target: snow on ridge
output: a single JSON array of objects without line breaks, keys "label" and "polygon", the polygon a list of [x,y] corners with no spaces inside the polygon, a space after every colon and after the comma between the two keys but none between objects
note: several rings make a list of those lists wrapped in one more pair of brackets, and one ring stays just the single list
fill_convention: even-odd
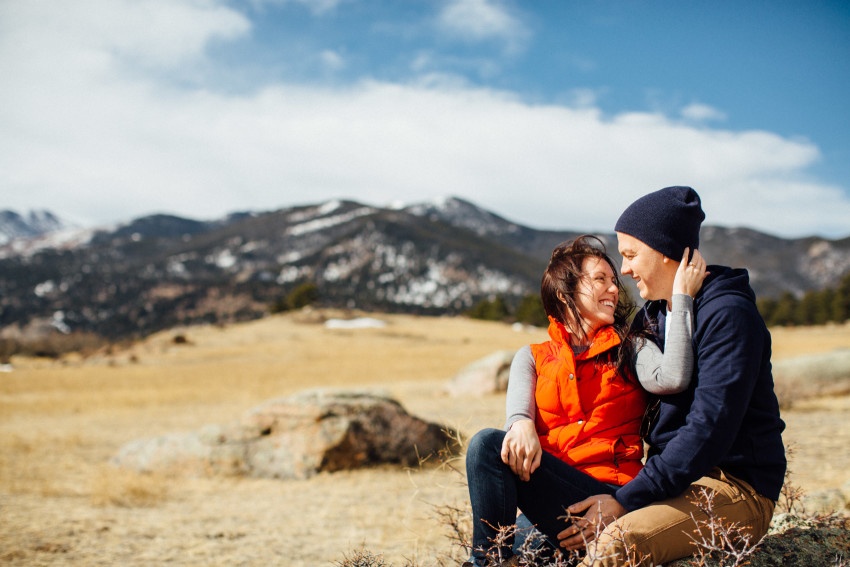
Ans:
[{"label": "snow on ridge", "polygon": [[306,221],[325,215],[329,214],[343,206],[342,201],[335,199],[316,206],[311,207],[304,211],[294,212],[288,215],[288,221],[295,223],[300,223]]},{"label": "snow on ridge", "polygon": [[28,257],[46,249],[74,249],[88,244],[99,229],[85,228],[71,228],[47,233],[29,238],[16,238],[5,244],[0,243],[0,260],[16,256],[23,256]]},{"label": "snow on ridge", "polygon": [[321,215],[325,215],[330,213],[338,209],[342,206],[342,202],[339,200],[332,200],[325,203],[318,208],[318,213]]},{"label": "snow on ridge", "polygon": [[332,227],[337,225],[346,223],[359,217],[371,214],[376,211],[371,207],[363,207],[347,213],[324,218],[320,218],[290,227],[286,230],[286,234],[293,236],[298,236]]}]

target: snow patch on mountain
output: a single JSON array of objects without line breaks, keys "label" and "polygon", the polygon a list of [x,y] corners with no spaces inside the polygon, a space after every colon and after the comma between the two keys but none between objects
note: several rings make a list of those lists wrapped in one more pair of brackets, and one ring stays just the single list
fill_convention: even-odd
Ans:
[{"label": "snow patch on mountain", "polygon": [[69,223],[65,222],[49,211],[45,210],[32,210],[25,216],[10,210],[0,211],[0,246],[21,238],[30,238],[67,229],[73,226]]},{"label": "snow patch on mountain", "polygon": [[304,222],[290,227],[286,230],[286,234],[290,236],[301,236],[308,233],[320,231],[349,222],[359,217],[375,213],[375,209],[371,207],[363,207],[350,212],[330,217],[317,218],[311,221]]},{"label": "snow patch on mountain", "polygon": [[469,230],[481,236],[511,234],[519,232],[521,227],[499,216],[484,210],[471,203],[455,197],[439,197],[430,201],[411,205],[402,209],[409,213],[435,221],[442,221],[457,227]]},{"label": "snow patch on mountain", "polygon": [[96,229],[69,228],[54,232],[46,233],[30,237],[18,237],[5,244],[0,243],[0,259],[4,259],[17,256],[30,257],[43,250],[50,249],[66,250],[75,249],[88,245],[97,231]]}]

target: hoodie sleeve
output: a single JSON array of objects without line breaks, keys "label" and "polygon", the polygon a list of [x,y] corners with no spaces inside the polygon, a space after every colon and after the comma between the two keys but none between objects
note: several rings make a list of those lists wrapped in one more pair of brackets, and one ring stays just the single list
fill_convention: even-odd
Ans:
[{"label": "hoodie sleeve", "polygon": [[697,314],[697,330],[695,334],[697,371],[695,389],[685,423],[659,453],[651,456],[638,476],[617,491],[615,497],[626,509],[631,511],[655,502],[679,495],[692,483],[703,476],[720,463],[736,439],[752,395],[759,372],[760,354],[766,346],[761,320],[752,303],[743,298],[730,297],[711,309],[707,306]]}]

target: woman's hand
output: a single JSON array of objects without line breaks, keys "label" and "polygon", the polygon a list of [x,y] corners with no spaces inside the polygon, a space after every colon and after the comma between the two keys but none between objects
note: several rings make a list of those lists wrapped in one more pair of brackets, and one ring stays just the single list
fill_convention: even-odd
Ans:
[{"label": "woman's hand", "polygon": [[526,481],[530,480],[530,475],[539,467],[542,455],[542,450],[534,422],[528,419],[524,419],[513,423],[504,438],[501,453],[501,458],[521,480]]},{"label": "woman's hand", "polygon": [[693,298],[698,293],[707,274],[706,267],[706,262],[698,250],[694,250],[692,259],[688,262],[689,248],[686,248],[682,259],[676,273],[673,284],[673,294],[687,294]]}]

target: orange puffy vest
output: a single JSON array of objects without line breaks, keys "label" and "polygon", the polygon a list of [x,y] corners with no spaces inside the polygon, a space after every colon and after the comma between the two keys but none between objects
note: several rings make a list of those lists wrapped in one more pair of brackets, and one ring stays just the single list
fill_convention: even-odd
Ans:
[{"label": "orange puffy vest", "polygon": [[622,485],[635,477],[642,467],[643,445],[640,435],[640,428],[646,405],[646,394],[640,386],[619,375],[614,365],[595,360],[596,356],[620,344],[620,339],[613,327],[607,326],[597,332],[589,349],[575,357],[571,349],[569,333],[563,325],[550,318],[549,333],[551,340],[544,343],[530,345],[536,362],[537,382],[535,395],[537,408],[536,425],[542,448],[565,462],[603,482]]}]

